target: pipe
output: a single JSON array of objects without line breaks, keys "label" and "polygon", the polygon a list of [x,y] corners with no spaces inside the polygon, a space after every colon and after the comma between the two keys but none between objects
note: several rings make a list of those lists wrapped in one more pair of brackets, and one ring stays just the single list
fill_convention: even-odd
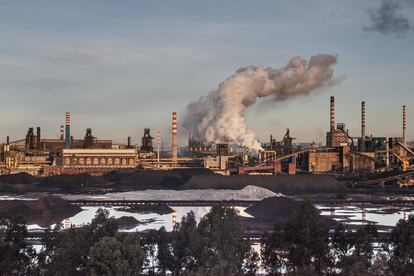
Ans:
[{"label": "pipe", "polygon": [[402,143],[403,143],[405,147],[406,145],[406,107],[407,106],[403,105],[403,138],[402,136],[403,140]]},{"label": "pipe", "polygon": [[66,112],[66,120],[65,137],[65,143],[64,147],[66,148],[70,148],[71,144],[70,126],[70,112]]},{"label": "pipe", "polygon": [[366,135],[365,130],[365,101],[362,101],[361,104],[361,147],[360,151],[363,152],[365,152],[365,139]]},{"label": "pipe", "polygon": [[176,167],[177,165],[177,114],[178,113],[174,112],[172,114],[172,163],[173,167]]}]

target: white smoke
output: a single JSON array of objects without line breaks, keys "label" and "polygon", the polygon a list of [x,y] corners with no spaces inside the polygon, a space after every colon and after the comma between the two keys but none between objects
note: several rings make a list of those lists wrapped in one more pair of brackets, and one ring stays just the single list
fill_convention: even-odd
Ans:
[{"label": "white smoke", "polygon": [[238,69],[236,73],[221,83],[218,89],[188,105],[183,126],[190,131],[192,136],[202,141],[210,143],[231,142],[254,151],[262,149],[253,132],[247,128],[245,117],[246,109],[256,103],[257,98],[271,97],[273,101],[282,101],[299,96],[307,96],[316,88],[332,84],[331,80],[335,71],[330,67],[337,62],[337,57],[330,55],[318,55],[310,58],[309,62],[299,57],[294,57],[283,69],[275,69],[258,66],[251,66]]}]

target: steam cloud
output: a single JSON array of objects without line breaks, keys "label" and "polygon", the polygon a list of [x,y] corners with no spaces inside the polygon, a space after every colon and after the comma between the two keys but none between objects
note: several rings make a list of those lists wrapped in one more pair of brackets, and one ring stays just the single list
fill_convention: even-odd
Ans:
[{"label": "steam cloud", "polygon": [[245,114],[247,108],[255,104],[258,98],[267,97],[279,102],[299,96],[308,96],[315,88],[331,85],[334,72],[331,66],[336,63],[337,57],[330,55],[318,55],[310,58],[309,62],[299,57],[295,57],[282,69],[275,69],[258,66],[251,66],[238,69],[236,73],[221,83],[218,89],[188,105],[183,127],[189,130],[194,138],[210,143],[231,142],[254,151],[263,149],[254,134],[246,125]]},{"label": "steam cloud", "polygon": [[413,6],[414,0],[382,0],[381,5],[377,10],[369,10],[368,13],[370,18],[371,24],[369,27],[365,27],[363,30],[373,32],[378,32],[384,35],[394,34],[398,35],[402,35],[409,31],[414,29],[411,22],[406,16],[401,13],[401,11],[405,6],[409,8]]}]

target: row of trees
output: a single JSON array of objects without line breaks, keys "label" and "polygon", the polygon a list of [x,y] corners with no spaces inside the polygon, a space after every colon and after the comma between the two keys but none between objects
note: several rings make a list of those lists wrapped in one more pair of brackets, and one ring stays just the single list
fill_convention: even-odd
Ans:
[{"label": "row of trees", "polygon": [[287,271],[302,275],[414,275],[413,265],[414,251],[414,217],[410,217],[408,221],[400,220],[391,233],[379,233],[374,224],[366,224],[354,232],[346,230],[343,224],[339,224],[333,233],[329,234],[329,229],[319,219],[310,201],[305,201],[299,214],[285,225],[284,231],[275,231],[269,235],[264,236],[262,242],[261,257],[264,265],[270,273],[275,274],[282,271]]},{"label": "row of trees", "polygon": [[414,216],[407,221],[400,220],[390,235],[380,235],[374,225],[369,224],[354,232],[347,231],[341,223],[332,235],[322,222],[309,201],[305,201],[299,214],[286,223],[283,231],[276,231],[263,235],[260,255],[252,249],[244,237],[244,231],[239,221],[235,210],[227,207],[215,206],[197,223],[192,211],[184,216],[173,232],[169,233],[163,228],[146,233],[119,233],[116,220],[105,209],[99,209],[91,223],[82,227],[63,230],[58,227],[48,231],[42,240],[42,249],[37,253],[27,242],[27,227],[21,218],[2,217],[0,223],[0,275],[140,275],[144,274],[163,275],[169,272],[175,275],[255,275],[260,266],[270,274],[275,275],[285,272],[297,275],[414,275],[413,265],[414,255]]}]

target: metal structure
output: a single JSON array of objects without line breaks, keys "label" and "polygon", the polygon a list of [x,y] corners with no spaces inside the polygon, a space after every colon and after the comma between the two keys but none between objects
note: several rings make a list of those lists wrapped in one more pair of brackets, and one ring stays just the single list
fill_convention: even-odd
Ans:
[{"label": "metal structure", "polygon": [[95,140],[96,139],[92,134],[92,129],[87,127],[86,132],[84,139],[84,148],[92,148],[94,146]]},{"label": "metal structure", "polygon": [[153,146],[152,142],[154,138],[151,136],[150,132],[150,128],[145,128],[144,130],[144,134],[142,138],[142,144],[140,148],[141,152],[145,152],[150,153],[148,152],[153,152]]}]

